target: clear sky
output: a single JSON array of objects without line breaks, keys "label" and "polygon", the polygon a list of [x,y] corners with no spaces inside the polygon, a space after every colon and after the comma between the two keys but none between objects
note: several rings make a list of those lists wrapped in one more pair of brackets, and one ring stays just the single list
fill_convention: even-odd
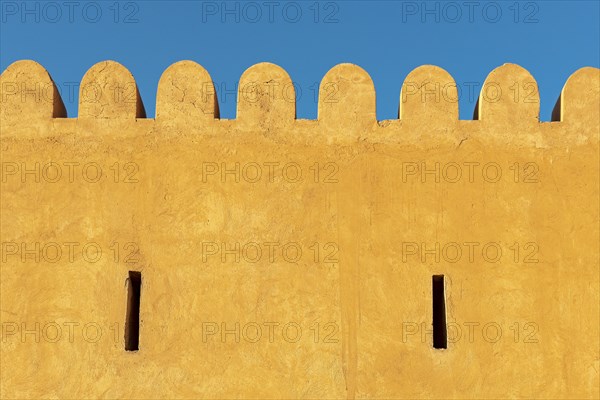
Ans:
[{"label": "clear sky", "polygon": [[344,62],[357,63],[371,75],[377,92],[377,115],[380,120],[397,118],[400,88],[407,74],[421,64],[435,64],[445,69],[456,79],[460,92],[460,119],[471,119],[481,84],[492,69],[507,62],[517,63],[530,71],[539,84],[541,99],[541,121],[550,120],[551,111],[568,76],[583,66],[600,67],[600,9],[598,0],[579,1],[322,1],[87,1],[9,1],[1,0],[0,65],[2,70],[18,59],[32,59],[42,64],[50,73],[60,89],[70,118],[77,115],[77,86],[87,69],[97,62],[110,59],[120,62],[130,70],[136,79],[148,116],[154,117],[156,89],[161,73],[172,63],[185,59],[194,60],[206,68],[215,82],[222,118],[235,118],[236,84],[244,70],[255,63],[267,61],[283,66],[299,88],[297,118],[316,118],[317,108],[315,92],[322,77],[334,65]]}]

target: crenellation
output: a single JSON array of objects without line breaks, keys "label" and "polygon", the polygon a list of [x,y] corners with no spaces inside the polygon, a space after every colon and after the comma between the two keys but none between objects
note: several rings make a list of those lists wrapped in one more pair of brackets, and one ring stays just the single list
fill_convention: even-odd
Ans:
[{"label": "crenellation", "polygon": [[[92,66],[81,81],[78,115],[67,117],[60,93],[47,71],[35,61],[17,61],[0,75],[1,293],[1,397],[55,398],[236,398],[242,396],[258,398],[389,398],[497,398],[512,397],[592,398],[598,389],[598,349],[590,338],[599,334],[600,271],[598,267],[600,154],[600,69],[586,67],[577,71],[566,81],[551,122],[539,122],[540,99],[534,78],[520,66],[508,63],[490,72],[482,89],[474,119],[459,120],[458,89],[453,77],[441,67],[426,65],[414,69],[403,81],[397,119],[378,121],[375,87],[367,71],[353,64],[337,64],[320,81],[317,119],[297,119],[294,82],[285,69],[264,62],[250,67],[240,76],[236,119],[220,119],[218,96],[208,70],[193,61],[180,61],[168,67],[158,81],[155,118],[147,118],[134,76],[121,64],[108,60]],[[447,340],[433,343],[434,320],[437,332],[446,325]]]},{"label": "crenellation", "polygon": [[[411,129],[424,123],[433,129],[448,129],[459,122],[457,85],[451,75],[440,67],[429,65],[419,66],[405,78],[400,95],[398,120],[377,121],[375,88],[367,72],[354,64],[339,64],[328,71],[321,81],[319,92],[317,125],[301,123],[294,126],[327,128],[344,127],[343,131],[357,138],[357,132],[374,132],[383,129]],[[220,117],[217,94],[209,73],[200,65],[191,61],[180,61],[167,68],[159,81],[156,99],[156,120],[173,125],[179,123],[199,128],[213,125],[217,129]],[[289,127],[296,122],[295,86],[285,69],[270,63],[261,63],[248,68],[240,78],[235,125],[242,129],[251,129],[255,125],[263,130],[279,127]],[[528,71],[515,64],[506,64],[493,70],[487,77],[481,90],[474,114],[474,121],[512,126],[528,126],[532,128],[538,123],[540,99],[537,83]],[[1,75],[2,86],[1,107],[3,120],[21,125],[50,118],[67,118],[63,101],[48,72],[35,61],[24,60],[13,63]],[[79,113],[75,119],[94,119],[133,120],[146,119],[143,102],[133,76],[125,67],[114,61],[105,61],[92,66],[82,79],[79,92]],[[597,124],[597,114],[593,112],[599,103],[598,83],[600,72],[597,68],[585,67],[572,74],[565,84],[553,113],[553,121],[588,122]],[[18,119],[24,112],[31,116],[25,120]]]}]

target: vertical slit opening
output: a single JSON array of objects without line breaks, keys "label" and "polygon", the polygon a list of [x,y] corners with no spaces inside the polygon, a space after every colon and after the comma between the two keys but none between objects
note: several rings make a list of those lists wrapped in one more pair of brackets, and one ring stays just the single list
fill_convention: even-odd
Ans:
[{"label": "vertical slit opening", "polygon": [[129,274],[127,282],[128,291],[127,300],[127,309],[125,325],[125,351],[137,351],[139,348],[139,323],[140,307],[141,285],[141,272],[135,271],[129,271]]},{"label": "vertical slit opening", "polygon": [[447,349],[447,332],[446,319],[445,298],[444,275],[432,275],[432,293],[433,315],[433,347],[437,349]]}]

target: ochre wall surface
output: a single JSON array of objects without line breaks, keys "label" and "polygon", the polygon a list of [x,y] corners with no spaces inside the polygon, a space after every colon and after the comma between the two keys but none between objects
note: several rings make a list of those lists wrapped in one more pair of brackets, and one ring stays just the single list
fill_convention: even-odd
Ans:
[{"label": "ochre wall surface", "polygon": [[[594,68],[580,68],[565,84],[551,122],[539,122],[539,95],[534,78],[521,67],[509,63],[492,71],[484,83],[474,120],[459,120],[454,78],[433,65],[416,68],[404,81],[397,120],[377,121],[374,86],[368,74],[357,66],[343,63],[328,71],[321,84],[317,120],[296,120],[292,81],[284,70],[267,62],[250,67],[241,78],[236,120],[221,120],[209,73],[193,62],[178,62],[166,70],[158,85],[156,119],[147,119],[131,73],[114,61],[94,65],[82,79],[78,117],[68,119],[60,96],[46,69],[31,60],[12,64],[1,76],[1,242],[1,398],[213,398],[292,399],[567,398],[578,399],[599,397],[599,146],[600,72]],[[141,271],[139,351],[126,351],[124,339],[129,271]],[[448,343],[446,349],[432,348],[432,275],[444,275]]]}]

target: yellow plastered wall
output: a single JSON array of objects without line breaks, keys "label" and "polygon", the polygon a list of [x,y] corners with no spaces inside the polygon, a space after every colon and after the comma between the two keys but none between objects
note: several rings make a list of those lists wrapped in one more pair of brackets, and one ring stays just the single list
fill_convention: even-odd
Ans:
[{"label": "yellow plastered wall", "polygon": [[[18,61],[1,74],[1,220],[2,262],[0,272],[1,398],[245,398],[262,399],[599,398],[599,147],[600,71],[582,67],[566,81],[551,122],[539,122],[539,94],[534,78],[521,67],[509,63],[492,71],[484,83],[473,120],[458,120],[457,88],[450,74],[435,66],[419,66],[403,81],[398,120],[377,121],[374,84],[366,72],[353,64],[338,64],[325,75],[320,86],[317,120],[296,120],[294,86],[287,72],[265,62],[249,68],[240,79],[236,120],[219,119],[218,102],[209,73],[194,62],[182,61],[166,69],[158,84],[156,118],[148,120],[133,77],[122,65],[108,60],[92,67],[81,81],[78,117],[68,119],[60,95],[48,72],[34,61]],[[141,271],[139,351],[125,351],[128,271]],[[432,343],[432,275],[443,275],[448,348],[436,350]]]}]

